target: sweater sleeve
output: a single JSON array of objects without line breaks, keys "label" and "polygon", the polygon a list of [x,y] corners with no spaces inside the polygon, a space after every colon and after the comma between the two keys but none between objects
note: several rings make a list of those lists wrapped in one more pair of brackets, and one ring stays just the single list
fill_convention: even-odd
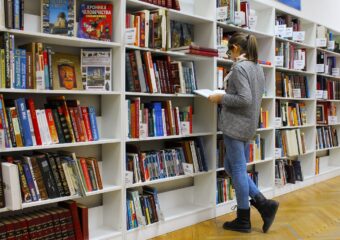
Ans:
[{"label": "sweater sleeve", "polygon": [[252,95],[248,80],[247,75],[244,69],[238,66],[235,66],[230,77],[229,81],[233,81],[236,90],[236,94],[233,94],[227,93],[223,96],[222,100],[222,104],[228,107],[246,107],[251,105],[252,101]]}]

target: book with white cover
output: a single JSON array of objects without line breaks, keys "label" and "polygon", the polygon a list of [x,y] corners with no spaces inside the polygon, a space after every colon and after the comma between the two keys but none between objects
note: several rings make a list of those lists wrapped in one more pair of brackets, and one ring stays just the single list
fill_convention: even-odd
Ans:
[{"label": "book with white cover", "polygon": [[194,94],[195,92],[196,94],[206,98],[208,98],[212,95],[217,94],[225,94],[225,91],[223,90],[218,90],[202,89],[197,89],[199,90],[194,90]]}]

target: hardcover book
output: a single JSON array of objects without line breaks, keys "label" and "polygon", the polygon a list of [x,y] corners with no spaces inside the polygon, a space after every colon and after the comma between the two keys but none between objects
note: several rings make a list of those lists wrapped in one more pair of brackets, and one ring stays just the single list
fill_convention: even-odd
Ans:
[{"label": "hardcover book", "polygon": [[41,9],[41,27],[43,33],[56,34],[70,36],[74,36],[75,22],[75,0],[42,0]]},{"label": "hardcover book", "polygon": [[112,41],[112,23],[113,5],[109,3],[82,3],[80,6],[80,13],[78,33],[78,37],[88,39],[100,40],[105,41]]},{"label": "hardcover book", "polygon": [[82,83],[80,71],[80,66],[79,57],[71,54],[55,53],[52,58],[53,66],[53,77],[54,75],[53,88],[55,90],[82,90]]},{"label": "hardcover book", "polygon": [[111,80],[112,72],[111,68],[112,64],[112,49],[81,49],[81,63],[82,75],[83,89],[88,90],[111,91]]}]

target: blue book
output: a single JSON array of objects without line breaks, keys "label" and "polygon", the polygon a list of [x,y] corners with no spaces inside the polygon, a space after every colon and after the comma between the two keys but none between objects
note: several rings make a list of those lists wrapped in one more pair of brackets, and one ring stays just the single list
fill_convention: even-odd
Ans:
[{"label": "blue book", "polygon": [[33,201],[38,201],[38,195],[34,185],[33,178],[31,174],[30,169],[28,165],[29,164],[23,163],[22,166],[23,164],[24,173],[26,178],[27,184],[29,188],[31,195]]},{"label": "blue book", "polygon": [[306,89],[306,98],[309,98],[310,96],[308,84],[308,80],[306,76],[304,76],[304,81]]},{"label": "blue book", "polygon": [[131,220],[130,205],[130,201],[128,200],[126,201],[127,215],[127,229],[129,230],[133,228],[131,224]]},{"label": "blue book", "polygon": [[13,11],[14,15],[13,16],[14,20],[13,24],[14,22],[14,29],[20,29],[20,0],[14,0],[13,3]]},{"label": "blue book", "polygon": [[155,118],[156,124],[155,122],[156,128],[156,136],[164,136],[163,128],[162,113],[162,106],[160,102],[154,102],[153,105],[154,110],[155,114]]},{"label": "blue book", "polygon": [[23,141],[24,146],[33,146],[33,142],[30,130],[29,120],[27,114],[27,110],[24,98],[20,98],[15,100],[15,105],[18,113],[19,121],[19,125]]},{"label": "blue book", "polygon": [[15,49],[14,52],[14,84],[14,88],[19,89],[21,88],[21,67],[20,60],[21,56],[20,53],[20,49]]},{"label": "blue book", "polygon": [[24,49],[20,49],[20,68],[21,82],[21,86],[19,86],[23,89],[24,89],[28,88],[26,86],[26,63],[27,65],[26,60],[26,50]]},{"label": "blue book", "polygon": [[89,117],[91,126],[91,129],[94,141],[98,141],[99,139],[98,127],[97,126],[96,115],[95,108],[93,106],[89,106],[88,109],[89,113]]}]

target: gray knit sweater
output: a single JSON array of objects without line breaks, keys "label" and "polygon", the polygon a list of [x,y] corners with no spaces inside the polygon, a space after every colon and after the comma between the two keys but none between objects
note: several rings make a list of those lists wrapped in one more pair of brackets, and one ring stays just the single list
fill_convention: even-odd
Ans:
[{"label": "gray knit sweater", "polygon": [[228,84],[225,95],[222,100],[222,108],[219,121],[219,129],[226,135],[232,138],[243,141],[247,141],[253,138],[255,135],[258,124],[260,113],[262,97],[264,90],[265,79],[262,67],[260,65],[248,60],[243,60],[235,63],[231,70],[227,80]]}]

